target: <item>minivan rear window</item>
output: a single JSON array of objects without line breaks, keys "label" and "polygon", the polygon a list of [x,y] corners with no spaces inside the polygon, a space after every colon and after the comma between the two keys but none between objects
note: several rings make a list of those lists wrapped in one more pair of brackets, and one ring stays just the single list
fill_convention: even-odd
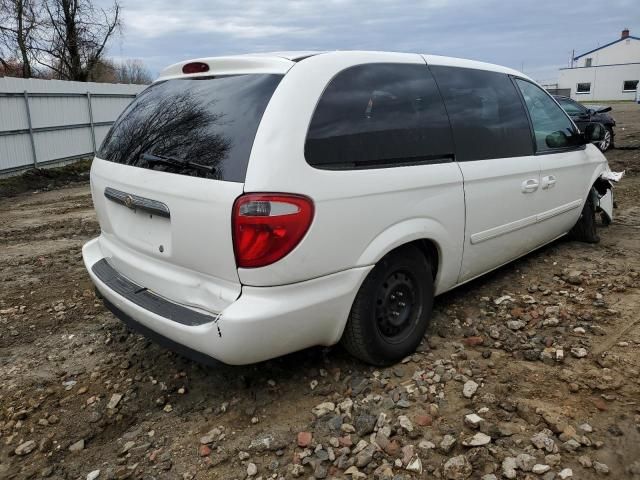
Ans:
[{"label": "minivan rear window", "polygon": [[98,153],[98,157],[112,162],[173,173],[236,182],[244,182],[250,154],[256,132],[266,107],[282,76],[275,74],[244,74],[209,77],[173,79],[155,83],[138,95],[117,120],[105,138]]}]

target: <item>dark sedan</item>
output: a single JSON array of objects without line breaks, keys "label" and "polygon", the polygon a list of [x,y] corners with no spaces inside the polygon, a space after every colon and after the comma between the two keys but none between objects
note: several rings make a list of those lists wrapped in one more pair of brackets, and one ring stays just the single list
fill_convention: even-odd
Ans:
[{"label": "dark sedan", "polygon": [[590,123],[601,123],[605,128],[605,135],[602,141],[597,144],[601,151],[605,151],[614,146],[614,132],[613,128],[616,124],[615,120],[607,113],[612,110],[610,106],[592,106],[588,107],[577,102],[566,96],[554,96],[554,97],[576,124],[581,131]]}]

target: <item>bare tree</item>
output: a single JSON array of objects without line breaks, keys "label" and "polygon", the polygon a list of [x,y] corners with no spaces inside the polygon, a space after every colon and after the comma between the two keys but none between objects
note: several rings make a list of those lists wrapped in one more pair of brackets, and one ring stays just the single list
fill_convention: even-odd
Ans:
[{"label": "bare tree", "polygon": [[17,73],[15,66],[20,65],[19,73],[25,78],[29,78],[34,74],[32,64],[37,61],[35,45],[42,24],[40,3],[36,0],[0,0],[0,64],[5,72]]},{"label": "bare tree", "polygon": [[137,59],[128,59],[116,65],[117,81],[118,83],[141,84],[150,84],[152,81],[152,77],[151,73],[141,60]]},{"label": "bare tree", "polygon": [[47,31],[39,43],[38,50],[38,62],[54,71],[57,77],[68,80],[85,81],[89,80],[92,72],[103,58],[108,41],[121,30],[121,8],[117,0],[115,0],[110,9],[95,8],[91,0],[43,0],[47,19]]}]

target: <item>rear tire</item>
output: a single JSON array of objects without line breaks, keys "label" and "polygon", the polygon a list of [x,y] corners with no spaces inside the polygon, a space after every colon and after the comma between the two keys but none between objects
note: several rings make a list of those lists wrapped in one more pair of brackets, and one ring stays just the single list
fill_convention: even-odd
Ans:
[{"label": "rear tire", "polygon": [[431,266],[420,250],[414,246],[408,246],[388,254],[380,260],[366,278],[356,297],[341,341],[344,347],[354,356],[368,363],[379,366],[390,365],[413,353],[422,340],[430,319],[433,305],[434,290]]},{"label": "rear tire", "polygon": [[600,240],[596,230],[596,215],[595,196],[597,195],[594,189],[592,188],[589,193],[588,197],[583,208],[580,218],[569,234],[570,238],[579,241],[587,243],[598,243]]}]

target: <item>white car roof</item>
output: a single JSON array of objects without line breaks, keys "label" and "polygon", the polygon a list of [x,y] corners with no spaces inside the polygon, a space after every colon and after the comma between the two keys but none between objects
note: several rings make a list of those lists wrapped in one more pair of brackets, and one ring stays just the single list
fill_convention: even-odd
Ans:
[{"label": "white car roof", "polygon": [[[176,63],[164,69],[156,81],[162,81],[170,78],[203,76],[231,74],[254,73],[285,73],[298,62],[306,58],[317,55],[341,57],[347,55],[352,58],[357,58],[358,53],[366,54],[369,59],[374,54],[379,53],[387,58],[395,52],[345,51],[283,51],[278,52],[255,53],[229,56],[209,57],[188,60]],[[527,76],[517,70],[489,63],[452,57],[426,54],[413,54],[422,56],[428,65],[440,65],[475,69],[498,72],[528,78]],[[206,72],[186,75],[182,73],[182,68],[186,63],[199,62],[208,64],[210,69]],[[406,53],[397,53],[398,57],[406,56]]]}]

